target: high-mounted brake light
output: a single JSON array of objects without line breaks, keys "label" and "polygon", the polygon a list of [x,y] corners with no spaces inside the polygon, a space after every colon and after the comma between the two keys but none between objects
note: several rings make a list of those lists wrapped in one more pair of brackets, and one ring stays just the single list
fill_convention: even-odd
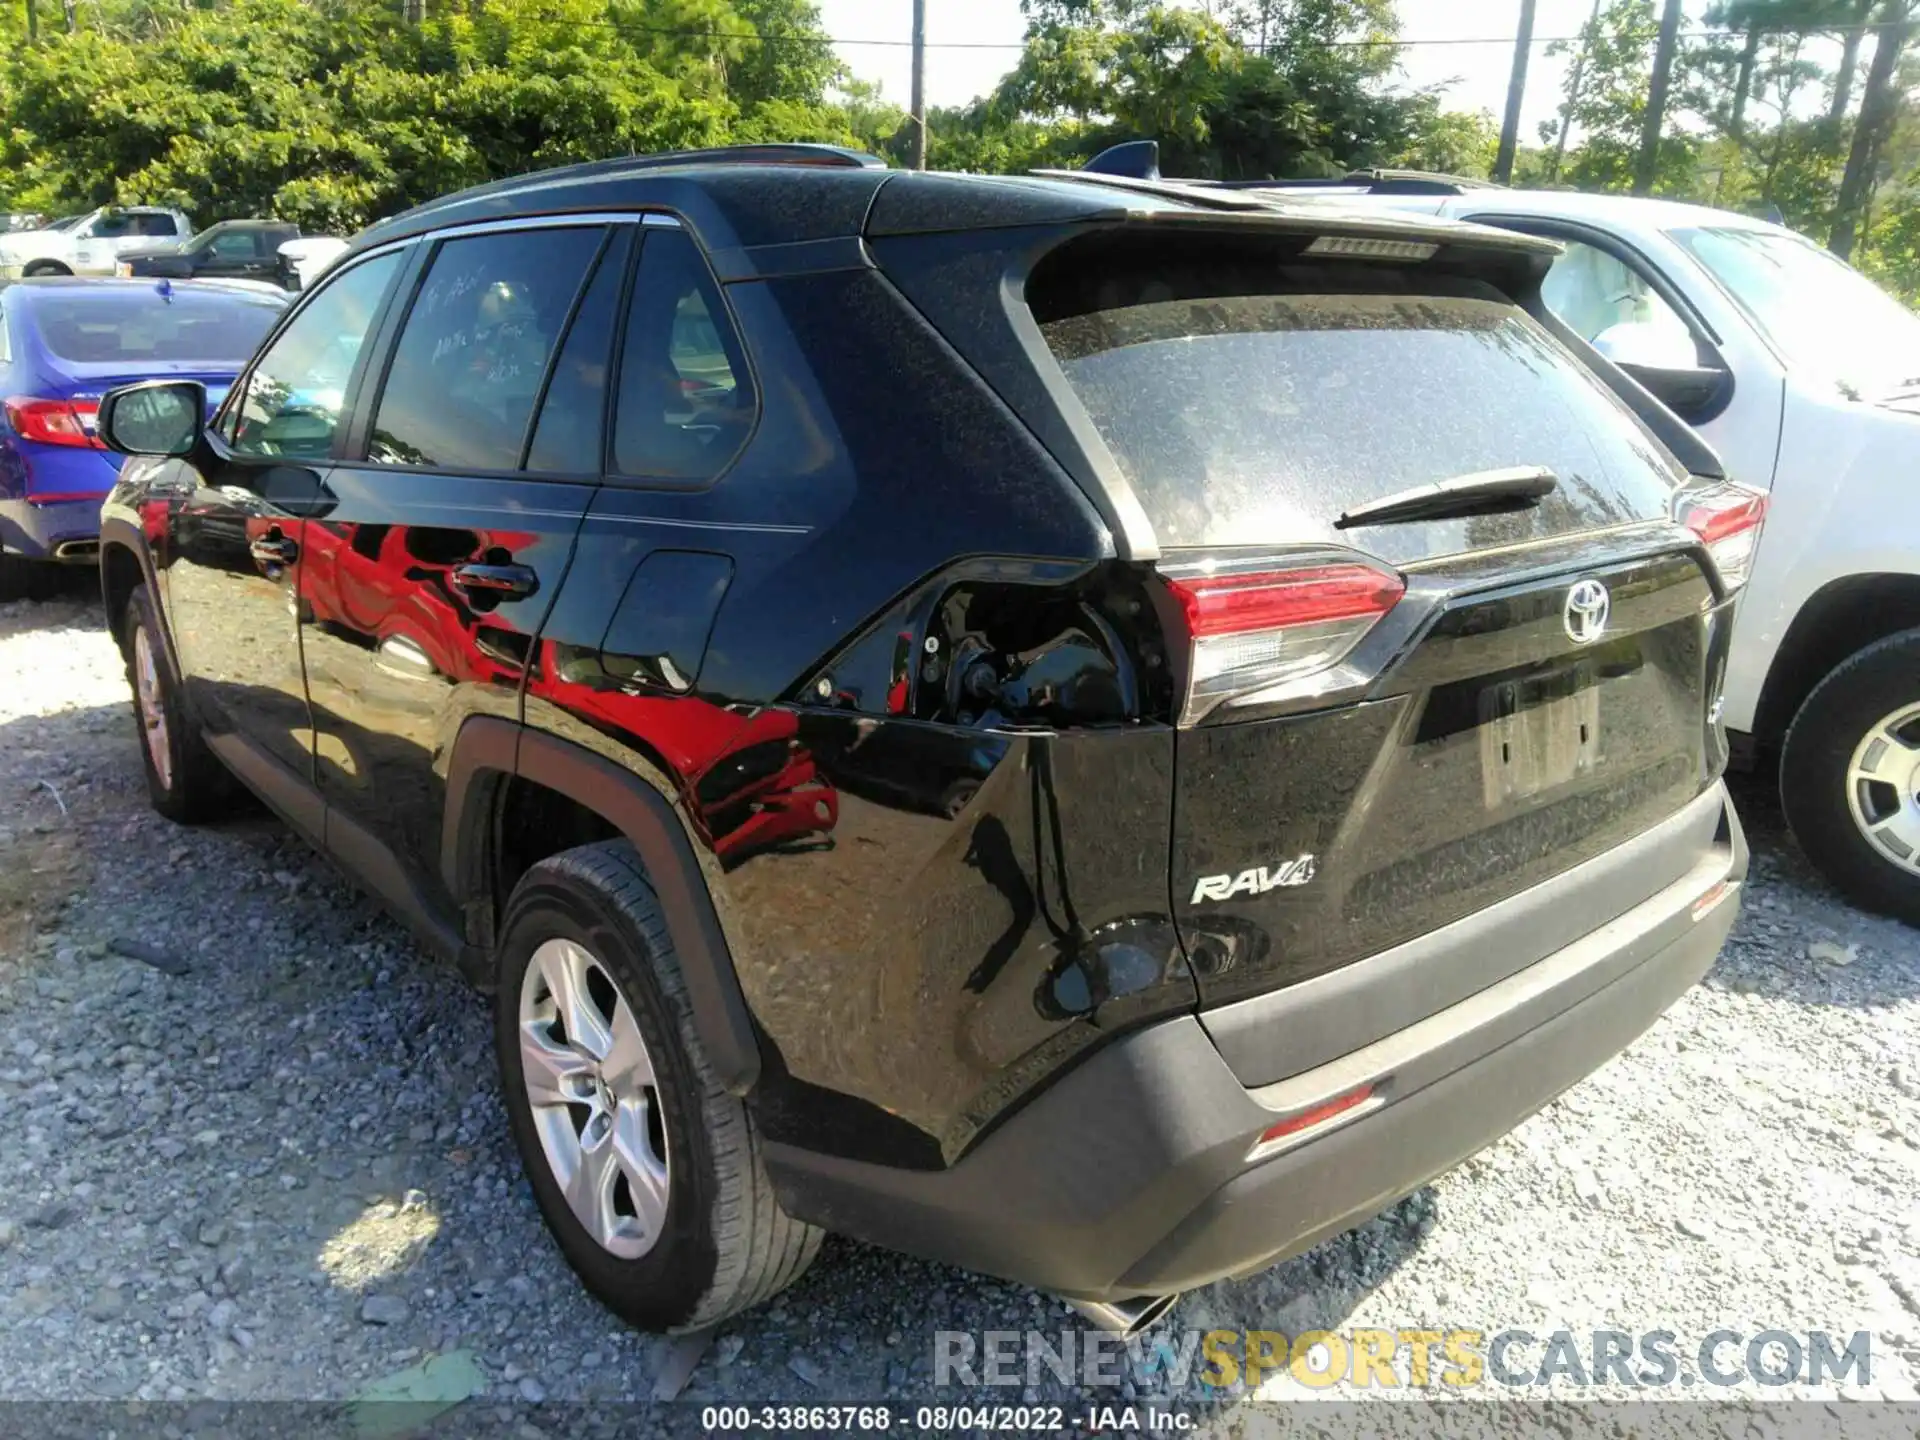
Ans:
[{"label": "high-mounted brake light", "polygon": [[1323,235],[1313,240],[1304,250],[1310,256],[1338,256],[1363,259],[1422,261],[1431,258],[1439,248],[1434,243],[1372,237]]},{"label": "high-mounted brake light", "polygon": [[1329,563],[1306,567],[1168,576],[1168,583],[1185,616],[1191,646],[1188,691],[1180,723],[1192,726],[1222,704],[1246,703],[1256,695],[1337,664],[1398,601],[1406,588],[1399,576],[1358,563]]},{"label": "high-mounted brake light", "polygon": [[95,429],[97,405],[92,402],[59,400],[17,395],[4,401],[5,416],[15,433],[24,439],[47,444],[86,448],[105,448]]},{"label": "high-mounted brake light", "polygon": [[1749,578],[1769,499],[1764,493],[1734,483],[1682,496],[1677,518],[1700,537],[1728,591],[1743,586]]}]

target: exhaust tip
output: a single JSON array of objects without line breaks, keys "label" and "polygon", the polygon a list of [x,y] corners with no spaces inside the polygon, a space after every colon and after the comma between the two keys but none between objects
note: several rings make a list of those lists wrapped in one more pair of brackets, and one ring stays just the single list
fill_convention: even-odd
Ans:
[{"label": "exhaust tip", "polygon": [[100,544],[97,539],[61,541],[53,547],[52,555],[54,559],[62,561],[74,561],[93,560],[98,558]]},{"label": "exhaust tip", "polygon": [[1178,1292],[1156,1296],[1148,1296],[1113,1302],[1098,1302],[1071,1300],[1066,1301],[1100,1330],[1126,1338],[1142,1333],[1163,1318],[1179,1300]]}]

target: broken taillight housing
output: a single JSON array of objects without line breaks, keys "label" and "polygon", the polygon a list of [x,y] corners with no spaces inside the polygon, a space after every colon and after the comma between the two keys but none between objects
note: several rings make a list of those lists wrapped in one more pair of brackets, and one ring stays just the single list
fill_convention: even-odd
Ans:
[{"label": "broken taillight housing", "polygon": [[1190,647],[1187,691],[1179,723],[1194,725],[1222,705],[1243,704],[1264,692],[1337,664],[1399,600],[1406,588],[1399,575],[1362,563],[1335,560],[1287,567],[1183,568],[1165,577],[1185,618]]},{"label": "broken taillight housing", "polygon": [[1683,493],[1677,504],[1676,518],[1699,536],[1710,555],[1727,591],[1737,590],[1748,581],[1768,505],[1768,497],[1763,492],[1731,483]]}]

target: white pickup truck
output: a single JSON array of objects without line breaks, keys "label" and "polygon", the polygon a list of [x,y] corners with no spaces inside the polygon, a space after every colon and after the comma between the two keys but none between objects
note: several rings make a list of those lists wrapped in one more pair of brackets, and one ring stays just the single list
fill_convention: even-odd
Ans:
[{"label": "white pickup truck", "polygon": [[112,275],[121,252],[149,248],[160,243],[184,240],[193,233],[189,219],[179,211],[155,207],[106,207],[58,220],[42,228],[0,234],[0,278],[12,279],[45,275]]}]

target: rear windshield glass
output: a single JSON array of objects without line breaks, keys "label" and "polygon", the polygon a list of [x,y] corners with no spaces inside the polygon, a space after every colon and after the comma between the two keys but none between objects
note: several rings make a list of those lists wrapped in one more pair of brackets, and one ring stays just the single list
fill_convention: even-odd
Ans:
[{"label": "rear windshield glass", "polygon": [[[1664,515],[1679,468],[1625,407],[1527,315],[1489,289],[1462,280],[1453,294],[1291,293],[1156,299],[1049,320],[1041,327],[1067,378],[1137,494],[1165,547],[1336,541],[1404,561]],[[1513,466],[1548,466],[1560,485],[1536,510],[1339,531],[1332,522],[1350,507],[1422,484]]]},{"label": "rear windshield glass", "polygon": [[156,293],[132,303],[127,293],[68,294],[36,307],[35,324],[47,349],[60,360],[76,363],[107,363],[123,361],[204,362],[237,366],[248,358],[284,307],[270,300],[229,293],[198,293],[177,286],[169,300]]}]

